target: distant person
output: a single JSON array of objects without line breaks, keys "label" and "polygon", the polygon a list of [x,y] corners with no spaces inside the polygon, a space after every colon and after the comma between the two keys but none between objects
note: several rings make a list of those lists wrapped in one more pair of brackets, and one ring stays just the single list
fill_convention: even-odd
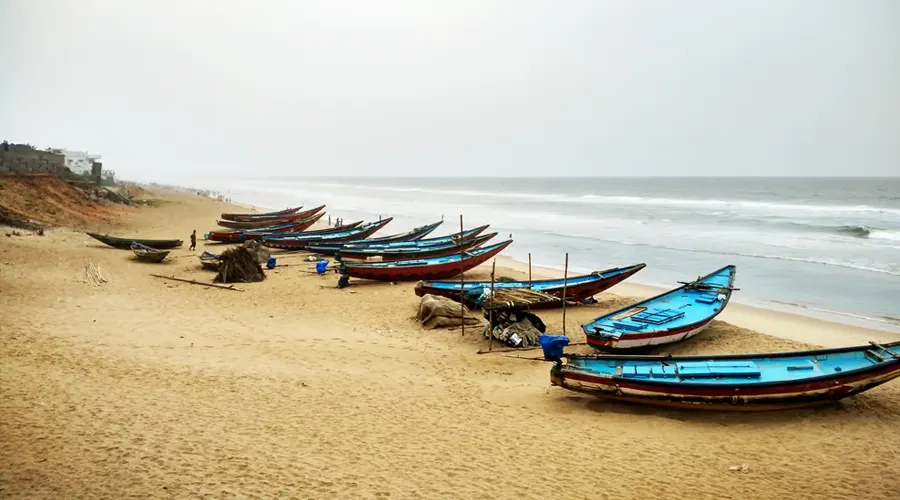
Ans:
[{"label": "distant person", "polygon": [[329,214],[328,219],[328,225],[331,226],[331,217]]},{"label": "distant person", "polygon": [[196,248],[196,230],[193,230],[192,235],[191,233],[190,240],[191,242],[189,250],[193,252]]}]

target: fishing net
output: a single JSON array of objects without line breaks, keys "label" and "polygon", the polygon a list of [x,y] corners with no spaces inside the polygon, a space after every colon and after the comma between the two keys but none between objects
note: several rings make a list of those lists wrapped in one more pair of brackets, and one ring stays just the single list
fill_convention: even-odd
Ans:
[{"label": "fishing net", "polygon": [[266,277],[261,264],[267,261],[270,255],[267,249],[255,241],[250,241],[241,246],[225,250],[220,257],[219,271],[214,281],[220,283],[251,282],[263,281]]}]

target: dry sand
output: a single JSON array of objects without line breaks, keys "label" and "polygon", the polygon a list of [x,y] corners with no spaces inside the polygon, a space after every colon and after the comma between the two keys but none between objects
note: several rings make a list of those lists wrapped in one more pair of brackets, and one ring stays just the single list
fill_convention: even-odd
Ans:
[{"label": "dry sand", "polygon": [[[205,288],[150,278],[151,271],[209,280],[195,258],[202,251],[175,250],[164,265],[135,263],[129,252],[108,248],[80,233],[60,229],[43,236],[0,238],[0,498],[550,498],[877,498],[897,497],[889,478],[900,450],[900,383],[889,384],[842,402],[815,409],[756,414],[699,413],[603,402],[549,386],[549,364],[474,353],[486,344],[479,331],[422,331],[411,317],[418,304],[411,285],[367,284],[338,291],[336,275],[315,276],[299,258],[281,258],[296,265],[271,272],[266,282],[244,285],[244,293]],[[776,351],[837,342],[844,328],[812,319],[731,306],[723,319],[781,335],[774,337],[718,321],[700,336],[670,348],[675,354]],[[157,206],[128,211],[116,233],[187,239],[192,228],[203,234],[229,205],[196,196],[167,193]],[[628,300],[603,293],[600,304],[568,310],[567,331],[578,342],[578,324]],[[83,282],[85,261],[90,259],[109,281],[98,288]],[[562,329],[559,311],[540,314],[553,331]],[[882,339],[889,334],[853,329],[854,335]],[[747,464],[747,473],[729,471],[729,466]],[[629,293],[638,289],[622,285],[612,291]],[[522,271],[501,269],[508,276]]]}]

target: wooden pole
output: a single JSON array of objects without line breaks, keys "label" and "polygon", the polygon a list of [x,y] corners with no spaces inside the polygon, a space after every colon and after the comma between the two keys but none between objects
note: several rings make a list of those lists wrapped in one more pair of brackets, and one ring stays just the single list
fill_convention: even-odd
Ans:
[{"label": "wooden pole", "polygon": [[[460,310],[461,318],[461,336],[465,336],[465,307],[464,300],[465,296],[464,279],[464,273],[461,273],[460,276],[461,292],[460,290],[460,302],[461,306]],[[462,242],[460,239],[460,260],[464,259],[464,252]],[[463,228],[463,216],[464,215],[460,214],[460,231],[462,234]]]},{"label": "wooden pole", "polygon": [[563,335],[566,336],[566,303],[567,281],[568,260],[569,256],[566,252],[565,260],[564,277],[564,281],[562,295],[562,307]]},{"label": "wooden pole", "polygon": [[238,291],[243,291],[243,290],[236,288],[232,285],[225,285],[214,283],[205,282],[201,282],[193,280],[171,276],[167,276],[155,274],[150,274],[150,276],[170,280],[189,283],[192,284],[229,290]]},{"label": "wooden pole", "polygon": [[[492,350],[493,337],[493,333],[494,325],[493,326],[494,310],[491,306],[489,321],[489,351]],[[492,264],[491,281],[491,304],[493,307],[494,295],[495,271],[496,267],[496,259],[494,259]]]},{"label": "wooden pole", "polygon": [[531,254],[529,251],[528,256],[528,274],[529,288],[531,288],[532,284],[532,263]]}]

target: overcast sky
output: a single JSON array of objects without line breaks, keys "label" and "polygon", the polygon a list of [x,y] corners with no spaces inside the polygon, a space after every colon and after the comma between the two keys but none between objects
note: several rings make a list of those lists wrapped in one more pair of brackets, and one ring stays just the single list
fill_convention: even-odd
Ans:
[{"label": "overcast sky", "polygon": [[469,0],[428,1],[178,0],[0,0],[0,139],[96,152],[123,178],[175,182],[219,173],[228,177],[282,175],[900,175],[900,0],[603,1]]}]

